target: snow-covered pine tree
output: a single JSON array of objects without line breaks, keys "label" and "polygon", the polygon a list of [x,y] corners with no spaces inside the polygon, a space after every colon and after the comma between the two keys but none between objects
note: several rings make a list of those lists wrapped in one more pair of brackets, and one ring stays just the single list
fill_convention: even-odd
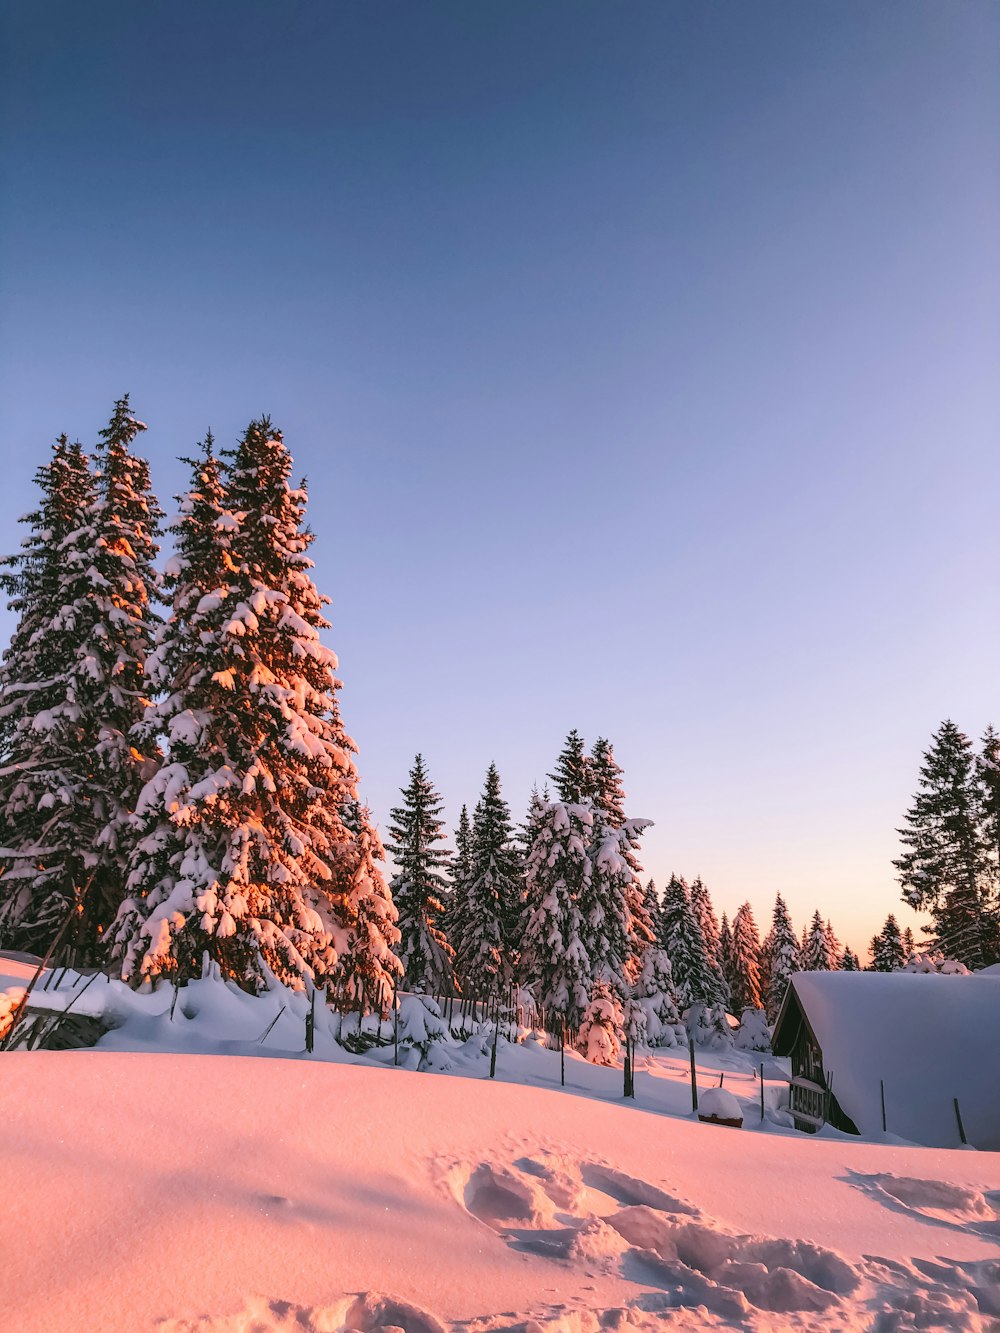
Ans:
[{"label": "snow-covered pine tree", "polygon": [[336,934],[339,955],[334,980],[344,1008],[377,1013],[384,1018],[390,1011],[396,984],[404,971],[396,953],[401,937],[397,924],[398,914],[378,863],[384,861],[384,851],[368,810],[355,801],[347,813],[345,821],[354,835],[354,866],[342,910],[343,919]]},{"label": "snow-covered pine tree", "polygon": [[640,878],[641,866],[638,855],[641,831],[649,821],[629,821],[625,811],[624,771],[615,759],[612,743],[602,736],[595,743],[586,766],[592,799],[596,811],[611,829],[618,830],[628,825],[626,836],[620,840],[619,850],[633,874],[626,888],[627,908],[631,923],[632,945],[626,971],[630,982],[639,972],[643,952],[656,940],[656,929],[646,906],[645,895]]},{"label": "snow-covered pine tree", "polygon": [[984,865],[982,898],[985,919],[983,933],[983,960],[986,965],[1000,960],[1000,735],[991,724],[986,729],[975,761],[974,784],[978,825]]},{"label": "snow-covered pine tree", "polygon": [[831,970],[839,970],[842,947],[829,919],[825,923],[825,927],[828,954],[831,960]]},{"label": "snow-covered pine tree", "polygon": [[831,952],[829,935],[818,909],[814,914],[808,929],[802,959],[803,970],[809,971],[824,970],[834,970],[837,959]]},{"label": "snow-covered pine tree", "polygon": [[772,916],[772,923],[767,942],[769,976],[765,1007],[769,1021],[773,1023],[776,1019],[792,974],[800,969],[800,950],[789,912],[782,895],[777,893]]},{"label": "snow-covered pine tree", "polygon": [[51,458],[35,472],[40,497],[37,508],[21,518],[28,530],[19,552],[2,560],[0,584],[18,621],[0,671],[0,821],[4,846],[0,892],[0,947],[44,954],[65,920],[75,897],[91,875],[90,852],[97,831],[86,823],[90,755],[97,742],[96,731],[86,732],[76,704],[74,686],[79,642],[72,610],[63,604],[68,588],[67,567],[78,568],[78,551],[70,549],[72,535],[87,527],[95,489],[87,458],[79,444],[70,445],[63,434],[53,447]]},{"label": "snow-covered pine tree", "polygon": [[[624,771],[616,762],[611,742],[600,736],[592,748],[590,756],[585,762],[587,789],[596,806],[604,811],[608,823],[619,828],[626,820],[624,804],[626,795],[623,782]],[[576,733],[571,732],[567,742],[568,749]],[[570,761],[572,768],[576,771],[574,762]],[[560,756],[561,764],[564,756]]]},{"label": "snow-covered pine tree", "polygon": [[872,938],[871,942],[872,970],[882,972],[893,972],[902,967],[907,960],[901,932],[895,914],[889,914],[881,932]]},{"label": "snow-covered pine tree", "polygon": [[483,999],[496,998],[513,977],[518,916],[523,888],[523,869],[515,839],[509,806],[502,795],[500,777],[494,762],[488,768],[482,795],[476,807],[473,820],[462,946],[457,961],[460,973],[467,981],[470,993]]},{"label": "snow-covered pine tree", "polygon": [[718,951],[721,971],[728,987],[728,978],[730,974],[732,963],[732,932],[727,914],[723,912],[720,923]]},{"label": "snow-covered pine tree", "polygon": [[709,970],[716,977],[718,994],[721,998],[717,1002],[726,1005],[730,1002],[728,979],[722,965],[720,928],[707,887],[699,875],[692,883],[689,890],[691,908],[698,922],[704,940],[706,957]]},{"label": "snow-covered pine tree", "polygon": [[641,1005],[646,1016],[645,1040],[652,1047],[683,1045],[686,1041],[684,1028],[681,1022],[670,962],[666,952],[656,943],[644,952],[640,973],[633,987],[634,1000]]},{"label": "snow-covered pine tree", "polygon": [[[48,629],[39,629],[38,645],[51,666],[49,706],[35,712],[31,723],[37,753],[46,755],[45,762],[19,772],[25,783],[15,800],[20,807],[52,812],[44,859],[35,843],[8,841],[8,884],[31,880],[29,916],[43,912],[50,927],[68,901],[76,900],[78,913],[60,948],[60,959],[80,965],[103,961],[103,932],[112,920],[123,895],[123,862],[128,850],[132,811],[142,781],[144,761],[131,736],[146,707],[144,670],[157,619],[152,607],[157,582],[153,567],[160,510],[150,488],[148,464],[131,451],[135,436],[146,427],[132,415],[127,395],[118,401],[97,450],[97,483],[91,488],[84,478],[82,450],[67,455],[77,493],[88,500],[58,544],[58,581],[53,584]],[[49,896],[48,883],[56,886],[46,907],[40,906]],[[15,901],[24,903],[23,883]]]},{"label": "snow-covered pine tree", "polygon": [[396,870],[390,886],[398,914],[398,927],[402,936],[399,953],[407,988],[433,995],[448,994],[452,984],[453,952],[439,924],[443,908],[440,896],[446,891],[449,856],[443,844],[442,799],[428,777],[422,756],[418,754],[410,771],[408,783],[401,791],[402,804],[391,811],[389,848]]},{"label": "snow-covered pine tree", "polygon": [[845,946],[840,957],[840,970],[856,972],[861,970],[861,964],[857,954],[849,946]]},{"label": "snow-covered pine tree", "polygon": [[616,828],[602,807],[595,805],[588,849],[590,868],[581,890],[579,905],[592,966],[592,981],[605,981],[620,999],[624,1000],[641,965],[641,955],[652,942],[648,922],[635,915],[636,905],[641,908],[642,886],[632,864],[632,853],[637,846],[639,836],[650,821],[628,820]]},{"label": "snow-covered pine tree", "polygon": [[984,938],[992,933],[983,893],[989,882],[989,860],[978,816],[971,741],[948,719],[934,735],[920,770],[920,786],[899,833],[905,850],[894,862],[905,901],[912,907],[930,912],[934,920],[938,948],[973,969],[983,966]]},{"label": "snow-covered pine tree", "polygon": [[590,762],[586,754],[583,740],[574,727],[568,735],[556,763],[555,770],[549,777],[554,786],[560,802],[567,804],[578,804],[589,798],[591,794]]},{"label": "snow-covered pine tree", "polygon": [[609,982],[598,979],[593,982],[589,1001],[584,1011],[579,1028],[578,1047],[590,1062],[603,1065],[614,1065],[620,1052],[623,1035],[623,1006],[620,996]]},{"label": "snow-covered pine tree", "polygon": [[662,899],[660,943],[670,960],[676,990],[682,1008],[686,1008],[698,1001],[713,1006],[725,1006],[726,995],[720,978],[709,965],[700,925],[691,907],[687,885],[682,878],[672,875]]},{"label": "snow-covered pine tree", "polygon": [[734,1011],[741,1012],[746,1009],[758,1009],[762,1007],[759,972],[760,938],[749,902],[745,902],[736,912],[733,923],[730,983]]},{"label": "snow-covered pine tree", "polygon": [[451,860],[448,891],[444,899],[444,910],[441,920],[441,927],[454,955],[454,974],[456,983],[463,992],[467,991],[466,980],[460,969],[460,960],[464,953],[464,941],[467,928],[468,886],[471,870],[472,828],[467,805],[463,804],[455,834],[455,853]]},{"label": "snow-covered pine tree", "polygon": [[907,927],[903,933],[902,939],[905,957],[904,961],[908,962],[915,953],[916,949],[913,933],[911,928]]},{"label": "snow-covered pine tree", "polygon": [[659,941],[661,933],[661,907],[659,895],[654,881],[651,877],[646,884],[643,900],[644,909],[653,933],[653,943],[655,944]]},{"label": "snow-covered pine tree", "polygon": [[591,869],[588,853],[593,815],[588,805],[552,801],[536,814],[536,834],[527,858],[525,870],[525,907],[522,919],[522,945],[520,969],[524,983],[531,987],[549,1032],[560,1036],[564,1026],[572,1031],[578,1028],[589,1000],[592,971],[591,957],[585,944],[580,902]]},{"label": "snow-covered pine tree", "polygon": [[266,418],[251,424],[231,457],[226,488],[211,448],[193,462],[192,484],[174,527],[176,554],[166,570],[172,611],[148,668],[153,687],[164,692],[145,725],[166,736],[169,752],[162,768],[145,786],[138,805],[139,839],[130,859],[129,893],[115,926],[114,944],[125,978],[193,975],[207,952],[230,978],[255,991],[273,976],[291,985],[324,984],[337,964],[333,933],[349,929],[357,914],[356,895],[372,891],[354,876],[363,859],[349,810],[356,801],[355,747],[340,722],[336,655],[321,643],[318,632],[327,627],[307,552],[313,538],[304,524],[305,490],[289,485],[292,462],[281,435]]}]

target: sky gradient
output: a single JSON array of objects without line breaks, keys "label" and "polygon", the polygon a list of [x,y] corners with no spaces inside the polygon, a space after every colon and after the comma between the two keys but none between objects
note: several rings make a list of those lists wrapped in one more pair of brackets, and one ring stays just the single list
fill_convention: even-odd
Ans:
[{"label": "sky gradient", "polygon": [[341,656],[344,716],[359,745],[364,790],[382,827],[418,748],[444,795],[450,824],[495,760],[518,818],[571,728],[613,739],[635,813],[653,819],[644,861],[654,877],[703,874],[721,911],[749,897],[763,926],[780,888],[799,926],[817,905],[858,948],[899,904],[890,862],[925,744],[945,715],[975,736],[999,717],[997,596],[1000,393],[1000,7],[961,0],[657,3],[228,3],[36,3],[0,16],[0,547],[17,545],[15,518],[32,502],[31,474],[62,429],[91,445],[122,391],[151,429],[142,439],[165,507],[184,477],[176,462],[210,427],[225,445],[263,411],[280,425],[310,488],[318,585],[333,598],[331,643]]}]

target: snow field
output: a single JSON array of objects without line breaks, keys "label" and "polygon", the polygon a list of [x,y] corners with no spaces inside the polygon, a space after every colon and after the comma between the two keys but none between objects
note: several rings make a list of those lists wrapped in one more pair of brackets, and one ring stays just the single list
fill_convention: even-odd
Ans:
[{"label": "snow field", "polygon": [[198,1329],[213,1333],[398,1328],[414,1333],[461,1326],[471,1332],[588,1333],[603,1328],[723,1326],[753,1329],[986,1329],[1000,1311],[1000,1161],[991,1155],[742,1132],[515,1084],[322,1062],[99,1051],[8,1053],[4,1063],[0,1172],[5,1188],[0,1296],[10,1327],[26,1333],[46,1330]]}]

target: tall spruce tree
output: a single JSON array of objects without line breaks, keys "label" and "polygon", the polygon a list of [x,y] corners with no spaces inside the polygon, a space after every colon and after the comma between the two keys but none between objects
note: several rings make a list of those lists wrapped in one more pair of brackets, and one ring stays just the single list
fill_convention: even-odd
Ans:
[{"label": "tall spruce tree", "polygon": [[670,961],[678,997],[683,1009],[695,1003],[703,1003],[713,1008],[726,1003],[726,993],[722,979],[710,966],[699,922],[691,907],[687,883],[682,878],[672,875],[662,899],[660,942]]},{"label": "tall spruce tree", "polygon": [[472,828],[467,805],[463,804],[455,834],[455,853],[451,860],[447,893],[444,897],[444,910],[441,920],[441,927],[454,955],[454,979],[463,993],[467,991],[466,979],[461,971],[460,959],[464,956],[464,942],[467,930],[468,888],[471,872]]},{"label": "tall spruce tree", "polygon": [[802,956],[803,971],[822,971],[835,970],[838,962],[836,954],[832,952],[829,932],[818,910],[814,914],[806,933]]},{"label": "tall spruce tree", "polygon": [[840,969],[844,971],[856,972],[861,970],[861,964],[857,954],[849,946],[845,946],[840,958]]},{"label": "tall spruce tree", "polygon": [[54,942],[55,927],[69,903],[76,903],[71,929],[61,936],[60,959],[81,965],[104,960],[103,933],[114,917],[124,892],[122,865],[129,848],[132,812],[144,774],[156,757],[139,753],[132,734],[146,707],[145,665],[155,629],[156,576],[153,567],[160,510],[150,488],[148,464],[133,452],[132,443],[145,426],[132,415],[127,395],[117,402],[108,427],[101,431],[96,459],[97,479],[93,486],[84,475],[84,454],[75,446],[65,451],[66,485],[75,496],[71,526],[58,541],[47,535],[44,542],[57,551],[57,570],[43,560],[52,576],[45,596],[47,628],[36,627],[38,649],[49,662],[48,708],[31,707],[36,753],[47,757],[39,764],[28,761],[20,770],[12,814],[52,811],[43,856],[28,819],[9,826],[3,937],[15,939],[26,925],[39,949]]},{"label": "tall spruce tree", "polygon": [[433,995],[449,994],[452,984],[454,953],[441,927],[442,895],[447,891],[449,856],[443,845],[442,799],[429,778],[422,756],[418,754],[410,771],[408,783],[402,790],[402,804],[391,811],[389,848],[396,870],[390,886],[398,914],[398,925],[401,935],[399,956],[404,969],[404,982],[409,989]]},{"label": "tall spruce tree", "polygon": [[4,846],[0,876],[0,947],[44,953],[54,939],[90,873],[90,850],[97,831],[88,821],[90,755],[98,742],[92,718],[82,718],[76,701],[74,683],[79,645],[73,608],[66,605],[68,565],[77,570],[80,556],[72,537],[88,527],[94,487],[87,458],[79,444],[70,445],[64,434],[55,442],[50,459],[34,474],[40,493],[38,506],[21,520],[29,529],[19,552],[3,560],[0,584],[18,621],[0,671],[0,821]]},{"label": "tall spruce tree", "polygon": [[737,911],[733,920],[730,984],[733,1012],[741,1013],[748,1008],[756,1009],[762,1007],[759,968],[760,940],[758,931],[749,902],[745,902]]},{"label": "tall spruce tree", "polygon": [[384,851],[368,810],[354,801],[347,809],[345,820],[354,835],[354,865],[336,933],[338,958],[334,981],[344,1005],[362,1013],[373,1011],[385,1017],[390,1010],[397,981],[404,971],[396,953],[401,937],[397,924],[398,914],[378,863],[384,861]]},{"label": "tall spruce tree", "polygon": [[182,979],[197,973],[205,953],[242,986],[257,991],[273,976],[291,985],[325,984],[337,964],[333,933],[347,929],[360,848],[347,811],[356,796],[355,748],[340,722],[336,655],[318,638],[327,625],[307,552],[313,538],[304,524],[305,490],[290,486],[291,458],[280,434],[266,418],[251,423],[231,458],[226,487],[210,444],[192,464],[193,479],[173,529],[177,552],[166,568],[171,611],[149,665],[150,682],[161,695],[143,727],[167,739],[166,762],[144,788],[137,806],[138,838],[129,863],[129,897],[118,914],[113,943],[125,977],[133,982],[167,973]]},{"label": "tall spruce tree", "polygon": [[465,926],[458,962],[460,974],[467,979],[471,993],[483,998],[497,996],[513,977],[518,914],[522,895],[523,869],[516,842],[509,807],[502,795],[500,778],[495,763],[490,763],[482,795],[475,809],[472,830],[469,873],[466,888]]},{"label": "tall spruce tree", "polygon": [[561,802],[572,804],[581,803],[591,795],[592,785],[589,759],[586,753],[583,739],[574,727],[567,736],[564,746],[557,759],[555,770],[549,777]]},{"label": "tall spruce tree", "polygon": [[532,987],[547,1030],[560,1035],[564,1026],[572,1031],[578,1028],[589,1000],[593,965],[584,937],[584,926],[580,905],[591,868],[588,855],[591,815],[580,803],[551,802],[537,812],[535,837],[526,861],[520,969],[523,980]]},{"label": "tall spruce tree", "polygon": [[633,852],[648,821],[634,820],[615,826],[600,805],[593,809],[588,851],[590,868],[581,891],[580,906],[584,929],[592,964],[592,981],[607,983],[621,1000],[625,999],[641,967],[642,954],[652,943],[652,932],[642,907],[642,885],[633,867]]},{"label": "tall spruce tree", "polygon": [[771,927],[765,944],[768,957],[768,985],[765,997],[765,1005],[769,1021],[773,1023],[777,1017],[791,976],[800,969],[800,949],[788,909],[782,895],[777,893],[774,906]]},{"label": "tall spruce tree", "polygon": [[899,835],[906,850],[894,862],[905,901],[913,908],[929,911],[934,921],[937,945],[943,953],[974,969],[982,966],[992,932],[987,896],[989,889],[989,861],[977,810],[972,744],[953,722],[946,720],[934,735],[920,770],[920,786]]},{"label": "tall spruce tree", "polygon": [[638,854],[642,830],[650,821],[628,819],[625,809],[626,794],[623,781],[624,771],[616,760],[611,742],[601,736],[594,744],[586,768],[589,789],[595,812],[597,824],[603,823],[614,834],[623,829],[625,833],[617,837],[618,854],[624,857],[631,874],[624,886],[626,912],[629,920],[630,946],[626,969],[627,981],[633,981],[641,969],[642,955],[656,940],[657,932],[646,906],[645,894],[640,877],[641,867]]},{"label": "tall spruce tree", "polygon": [[870,949],[872,958],[872,971],[892,972],[902,967],[907,960],[901,932],[895,914],[889,914],[881,932],[872,938]]}]

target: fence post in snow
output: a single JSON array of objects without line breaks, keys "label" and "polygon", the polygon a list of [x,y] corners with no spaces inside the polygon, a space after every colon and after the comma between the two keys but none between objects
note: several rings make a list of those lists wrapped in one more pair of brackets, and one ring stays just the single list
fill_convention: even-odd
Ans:
[{"label": "fence post in snow", "polygon": [[306,1053],[312,1053],[314,1046],[315,1008],[315,986],[313,986],[310,996],[310,1003],[306,1014],[305,1037]]},{"label": "fence post in snow", "polygon": [[693,1113],[697,1113],[698,1109],[698,1096],[696,1076],[696,1069],[694,1043],[689,1034],[690,1080],[691,1078],[692,1109]]},{"label": "fence post in snow", "polygon": [[394,975],[393,986],[393,1024],[394,1046],[394,1066],[398,1066],[398,1056],[399,1052],[398,1037],[399,1033],[398,1028],[399,1009],[398,998],[398,989],[397,980]]},{"label": "fence post in snow", "polygon": [[961,1142],[963,1146],[967,1146],[968,1142],[964,1128],[958,1100],[957,1098],[953,1098],[953,1103]]},{"label": "fence post in snow", "polygon": [[884,1081],[880,1079],[881,1111],[883,1133],[886,1132],[887,1128],[886,1114],[884,1085]]},{"label": "fence post in snow", "polygon": [[759,1074],[760,1082],[760,1114],[761,1122],[763,1123],[765,1116],[764,1078],[764,1066],[761,1062]]}]

